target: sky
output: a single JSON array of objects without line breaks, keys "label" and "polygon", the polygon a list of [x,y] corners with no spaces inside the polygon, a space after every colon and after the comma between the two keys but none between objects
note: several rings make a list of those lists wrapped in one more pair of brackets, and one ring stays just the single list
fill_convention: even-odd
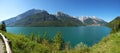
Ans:
[{"label": "sky", "polygon": [[109,22],[115,18],[115,17],[120,16],[120,0],[0,0],[0,21],[1,21],[14,17],[27,11],[31,9],[38,9],[45,10],[52,14],[54,14],[59,11],[63,12],[72,16],[80,17],[81,16],[95,16],[108,22]]}]

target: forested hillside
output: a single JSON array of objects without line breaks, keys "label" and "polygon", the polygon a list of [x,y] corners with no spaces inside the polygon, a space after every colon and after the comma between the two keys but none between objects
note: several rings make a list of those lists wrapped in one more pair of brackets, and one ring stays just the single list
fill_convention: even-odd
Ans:
[{"label": "forested hillside", "polygon": [[115,19],[108,23],[108,26],[112,28],[112,31],[113,33],[119,31],[120,29],[120,16],[116,17]]}]

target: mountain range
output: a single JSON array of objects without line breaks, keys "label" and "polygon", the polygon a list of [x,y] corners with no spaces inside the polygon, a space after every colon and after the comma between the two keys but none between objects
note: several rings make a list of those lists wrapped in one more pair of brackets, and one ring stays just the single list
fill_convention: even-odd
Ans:
[{"label": "mountain range", "polygon": [[93,26],[91,25],[96,26],[102,26],[107,24],[107,22],[103,20],[98,18],[95,16],[81,16],[79,20],[85,25],[90,26],[88,25]]},{"label": "mountain range", "polygon": [[49,14],[46,10],[32,9],[30,10],[29,10],[15,17],[11,18],[7,20],[5,20],[6,25],[9,26],[27,26],[32,27],[47,26],[87,26],[89,25],[100,26],[104,25],[108,22],[103,21],[105,20],[99,19],[97,17],[93,16],[89,17],[91,16],[83,16],[79,19],[75,17],[69,15],[62,12],[58,12],[55,14]]}]

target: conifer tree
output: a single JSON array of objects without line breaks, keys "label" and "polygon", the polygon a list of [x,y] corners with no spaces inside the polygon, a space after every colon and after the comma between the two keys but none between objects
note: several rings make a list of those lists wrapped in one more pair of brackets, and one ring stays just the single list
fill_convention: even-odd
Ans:
[{"label": "conifer tree", "polygon": [[63,44],[64,42],[62,38],[62,36],[60,32],[59,32],[54,36],[53,43],[54,41],[54,46],[55,46],[57,50],[61,50],[63,48]]},{"label": "conifer tree", "polygon": [[1,30],[6,32],[6,26],[4,21],[3,20],[1,27],[0,31]]}]

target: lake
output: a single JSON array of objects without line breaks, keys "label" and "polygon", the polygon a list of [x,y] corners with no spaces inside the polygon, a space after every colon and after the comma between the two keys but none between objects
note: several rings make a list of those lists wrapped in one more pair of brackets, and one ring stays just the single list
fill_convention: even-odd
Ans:
[{"label": "lake", "polygon": [[51,38],[55,37],[54,36],[57,32],[61,32],[62,34],[63,39],[66,41],[70,42],[71,46],[74,46],[79,43],[82,42],[88,45],[89,46],[91,46],[99,42],[102,38],[106,36],[110,33],[111,29],[107,27],[101,26],[82,26],[78,27],[7,27],[7,31],[15,34],[22,34],[29,35],[33,33],[37,35],[38,34],[42,36],[46,31],[47,33],[50,37]]}]

